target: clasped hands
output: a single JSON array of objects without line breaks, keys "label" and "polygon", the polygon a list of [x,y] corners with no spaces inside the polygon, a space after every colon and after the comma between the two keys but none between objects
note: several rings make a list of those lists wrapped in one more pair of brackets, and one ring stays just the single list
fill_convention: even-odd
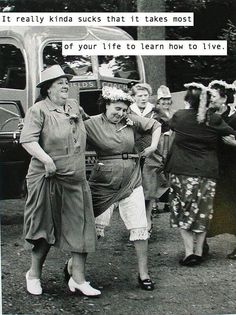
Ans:
[{"label": "clasped hands", "polygon": [[146,148],[141,152],[141,157],[149,157],[154,151],[155,153],[156,148],[154,146],[150,146]]}]

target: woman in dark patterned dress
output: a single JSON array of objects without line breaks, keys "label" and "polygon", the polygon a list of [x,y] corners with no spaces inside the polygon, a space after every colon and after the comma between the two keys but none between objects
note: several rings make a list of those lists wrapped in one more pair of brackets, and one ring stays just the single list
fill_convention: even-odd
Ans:
[{"label": "woman in dark patterned dress", "polygon": [[234,130],[225,123],[220,116],[214,113],[208,114],[207,109],[209,98],[208,91],[202,84],[196,83],[192,83],[184,85],[187,89],[185,100],[190,104],[190,108],[177,111],[170,121],[170,126],[175,132],[175,136],[168,160],[167,165],[167,170],[170,174],[171,185],[170,200],[170,206],[171,210],[170,221],[172,227],[179,227],[185,249],[185,257],[178,262],[185,266],[192,266],[202,262],[202,253],[204,240],[209,226],[209,223],[213,216],[213,200],[215,193],[216,180],[218,176],[217,144],[219,137],[231,134],[234,134]]}]

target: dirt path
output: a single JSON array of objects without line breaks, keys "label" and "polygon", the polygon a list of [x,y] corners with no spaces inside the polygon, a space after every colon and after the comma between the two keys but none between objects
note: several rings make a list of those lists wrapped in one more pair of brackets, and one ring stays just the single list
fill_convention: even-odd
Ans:
[{"label": "dirt path", "polygon": [[[29,266],[29,253],[24,250],[21,237],[22,229],[22,224],[1,225],[2,248],[2,302],[3,314],[36,314],[45,315],[72,314],[80,315],[87,314],[122,315],[126,314],[137,315],[141,314],[176,315],[236,314],[236,262],[225,259],[226,254],[235,246],[235,238],[230,235],[222,235],[209,240],[211,251],[208,259],[200,266],[192,268],[180,267],[178,262],[183,250],[177,230],[169,228],[168,219],[169,215],[165,213],[154,219],[155,229],[149,246],[150,268],[151,274],[156,283],[156,290],[151,292],[142,291],[137,285],[137,272],[135,255],[133,245],[128,241],[128,234],[119,218],[117,213],[114,214],[112,227],[107,231],[105,239],[99,240],[97,253],[89,255],[87,269],[88,278],[91,282],[102,290],[102,296],[97,299],[90,299],[77,295],[72,295],[68,290],[63,278],[63,271],[64,263],[68,255],[52,248],[45,265],[42,282],[44,294],[38,297],[27,295],[25,288],[25,273]],[[19,207],[19,203],[15,208]]]}]

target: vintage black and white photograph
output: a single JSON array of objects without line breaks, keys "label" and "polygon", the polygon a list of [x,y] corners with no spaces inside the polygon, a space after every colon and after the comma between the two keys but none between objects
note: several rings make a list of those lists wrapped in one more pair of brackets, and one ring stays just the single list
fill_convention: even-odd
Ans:
[{"label": "vintage black and white photograph", "polygon": [[[1,314],[21,315],[96,315],[223,315],[236,314],[236,0],[34,0],[0,0],[0,190],[1,240]],[[147,54],[128,55],[120,54],[64,54],[63,41],[74,41],[85,44],[89,41],[140,41],[216,41],[204,47],[205,52],[220,49],[221,42],[227,42],[227,53],[198,55],[188,53],[168,55],[158,54],[155,47]],[[112,26],[82,24],[78,25],[47,25],[39,18],[48,13],[75,13],[83,23],[82,12],[89,16],[104,13],[153,13],[153,21],[158,21],[158,13],[180,13],[194,13],[193,25],[116,25],[117,19]],[[19,25],[7,23],[16,12],[22,17]],[[32,12],[28,22],[25,16]]]}]

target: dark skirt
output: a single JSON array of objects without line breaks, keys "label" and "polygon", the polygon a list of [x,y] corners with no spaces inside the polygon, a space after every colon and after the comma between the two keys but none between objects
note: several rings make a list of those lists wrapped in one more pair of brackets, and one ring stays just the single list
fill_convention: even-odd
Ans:
[{"label": "dark skirt", "polygon": [[171,174],[170,177],[171,186],[170,191],[170,209],[171,207],[170,221],[171,227],[179,227],[196,233],[205,232],[208,230],[210,222],[213,217],[213,201],[215,193],[216,180],[202,177],[190,177],[188,176]]},{"label": "dark skirt", "polygon": [[[146,158],[142,166],[142,184],[144,191],[145,200],[150,200],[160,198],[169,188],[169,182],[167,174],[164,171],[164,166],[169,144],[169,136],[165,136],[161,134],[157,149],[153,154]],[[141,153],[151,142],[151,135],[146,135],[141,138],[137,142],[136,146]]]},{"label": "dark skirt", "polygon": [[164,172],[164,161],[162,155],[160,154],[156,151],[148,158],[146,158],[142,169],[142,184],[144,191],[145,200],[150,200],[160,198],[169,188],[169,184],[167,175]]}]

